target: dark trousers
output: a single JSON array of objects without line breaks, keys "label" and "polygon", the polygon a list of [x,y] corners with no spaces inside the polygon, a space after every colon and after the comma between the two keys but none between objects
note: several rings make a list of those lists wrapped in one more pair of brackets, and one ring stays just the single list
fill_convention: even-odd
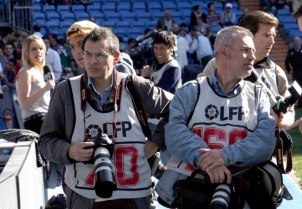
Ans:
[{"label": "dark trousers", "polygon": [[24,126],[24,128],[35,132],[39,134],[40,134],[41,127],[43,123],[44,119],[46,115],[45,113],[39,113],[37,114],[36,114],[25,119]]},{"label": "dark trousers", "polygon": [[94,205],[93,209],[127,209],[138,209],[134,200],[135,199],[120,199],[116,200],[112,200],[103,202],[95,202]]},{"label": "dark trousers", "polygon": [[95,200],[86,198],[77,193],[72,190],[67,186],[66,187],[66,195],[67,205],[68,209],[149,209],[150,207],[151,199],[151,195],[146,197],[131,199],[119,199],[100,202],[95,202],[93,201]]}]

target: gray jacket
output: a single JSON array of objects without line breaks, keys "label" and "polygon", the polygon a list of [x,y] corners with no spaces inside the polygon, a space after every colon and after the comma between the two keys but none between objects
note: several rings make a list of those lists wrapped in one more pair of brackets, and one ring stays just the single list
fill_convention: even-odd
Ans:
[{"label": "gray jacket", "polygon": [[[71,89],[70,82],[69,80],[65,80],[56,86],[52,95],[47,116],[43,124],[41,131],[39,143],[39,147],[44,157],[52,161],[62,164],[68,164],[73,163],[73,160],[69,159],[67,153],[71,144],[70,142],[74,130],[76,115],[82,113],[75,113]],[[141,100],[142,105],[149,118],[168,117],[168,105],[173,96],[173,95],[157,87],[150,81],[138,76],[134,76],[134,85],[135,85]],[[88,90],[88,97],[87,101],[93,108],[98,109],[98,99],[94,92],[88,87],[85,81],[88,79],[83,79],[87,90]],[[155,143],[161,146],[161,142],[164,142],[163,135],[163,125],[159,125],[151,138]],[[103,109],[109,111],[114,109],[114,101],[110,100],[105,104]],[[116,82],[121,82],[121,73],[117,72]],[[108,98],[113,98],[109,96],[115,94],[115,88],[112,89]],[[79,87],[79,93],[80,91],[80,85]]]}]

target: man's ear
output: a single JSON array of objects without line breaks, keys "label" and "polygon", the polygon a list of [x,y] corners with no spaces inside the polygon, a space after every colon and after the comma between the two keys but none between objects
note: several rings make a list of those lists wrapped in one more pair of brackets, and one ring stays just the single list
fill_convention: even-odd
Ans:
[{"label": "man's ear", "polygon": [[120,56],[120,52],[116,52],[114,56],[114,63],[118,63],[116,62],[118,61]]},{"label": "man's ear", "polygon": [[230,58],[230,48],[224,45],[220,47],[220,53],[227,58]]}]

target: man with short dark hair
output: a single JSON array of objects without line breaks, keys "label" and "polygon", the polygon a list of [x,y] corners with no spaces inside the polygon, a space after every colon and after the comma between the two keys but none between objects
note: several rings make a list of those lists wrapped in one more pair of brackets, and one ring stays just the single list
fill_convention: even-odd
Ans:
[{"label": "man with short dark hair", "polygon": [[[43,124],[39,145],[41,151],[47,159],[64,165],[66,169],[65,174],[67,205],[69,209],[149,209],[151,194],[151,172],[147,160],[150,155],[145,153],[148,144],[143,129],[144,125],[140,122],[141,113],[136,102],[138,100],[149,118],[166,117],[167,106],[173,95],[157,87],[153,83],[138,76],[128,76],[115,70],[115,64],[119,59],[119,41],[109,28],[97,27],[83,38],[81,50],[83,64],[86,73],[59,83],[54,90],[47,116]],[[116,188],[112,190],[101,186],[96,182],[101,179],[97,175],[99,168],[94,166],[93,161],[97,156],[93,155],[96,149],[96,144],[105,133],[108,137],[106,142],[114,144],[110,157],[107,153],[106,169],[109,165],[113,171]],[[161,135],[155,131],[151,139],[162,141]],[[95,190],[112,194],[103,196]],[[79,32],[75,27],[74,32]],[[133,89],[137,90],[135,95]],[[105,145],[103,140],[101,144]],[[69,42],[77,45],[77,43]]]}]

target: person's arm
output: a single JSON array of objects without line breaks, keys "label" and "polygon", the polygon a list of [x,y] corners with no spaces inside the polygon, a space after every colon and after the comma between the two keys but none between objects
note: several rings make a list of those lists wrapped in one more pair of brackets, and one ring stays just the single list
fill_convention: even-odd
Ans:
[{"label": "person's arm", "polygon": [[41,129],[40,138],[38,143],[40,151],[45,158],[51,161],[61,164],[70,164],[76,162],[84,162],[89,160],[93,154],[93,150],[94,142],[84,141],[84,137],[80,139],[78,143],[71,143],[71,138],[73,133],[76,120],[76,114],[82,115],[79,113],[75,113],[71,87],[68,80],[66,80],[57,85],[52,95],[52,98],[49,106],[48,113],[44,121]]},{"label": "person's arm", "polygon": [[[278,66],[276,66],[276,76],[279,94],[284,98],[290,96],[290,92],[288,91],[289,85],[286,74],[285,73],[283,69]],[[281,118],[279,118],[280,122],[279,126],[282,128],[286,128],[291,126],[294,123],[295,119],[295,113],[294,106],[290,106],[285,114],[281,113]]]},{"label": "person's arm", "polygon": [[[51,100],[49,106],[48,113],[43,123],[41,130],[39,143],[38,144],[42,154],[45,158],[58,163],[67,164],[71,163],[67,156],[67,152],[70,146],[70,138],[68,138],[72,136],[67,136],[66,130],[68,129],[70,123],[75,123],[74,119],[75,119],[73,111],[74,106],[73,106],[71,98],[71,91],[68,91],[67,84],[66,80],[57,86],[53,91]],[[67,104],[70,111],[67,110]]]},{"label": "person's arm", "polygon": [[168,106],[174,95],[160,88],[155,86],[153,82],[147,79],[145,79],[139,76],[134,76],[134,83],[141,99],[141,102],[146,113],[148,118],[158,118],[156,119],[163,118],[157,125],[156,129],[150,139],[153,142],[161,149],[165,149],[164,136],[164,126],[168,120],[169,110]]},{"label": "person's arm", "polygon": [[167,146],[167,150],[175,156],[182,160],[191,164],[197,167],[197,160],[201,153],[200,148],[208,148],[208,146],[203,139],[202,139],[188,128],[188,121],[191,113],[194,109],[198,96],[198,85],[199,85],[196,81],[192,81],[185,84],[184,86],[177,90],[175,95],[170,105],[170,112],[169,121],[165,127],[165,142]]},{"label": "person's arm", "polygon": [[30,70],[25,70],[21,72],[20,72],[17,79],[17,87],[19,102],[22,109],[26,109],[30,107],[35,103],[48,91],[53,88],[54,84],[54,81],[52,80],[47,81],[45,86],[42,88],[35,91],[31,94],[31,90],[32,76]]}]

